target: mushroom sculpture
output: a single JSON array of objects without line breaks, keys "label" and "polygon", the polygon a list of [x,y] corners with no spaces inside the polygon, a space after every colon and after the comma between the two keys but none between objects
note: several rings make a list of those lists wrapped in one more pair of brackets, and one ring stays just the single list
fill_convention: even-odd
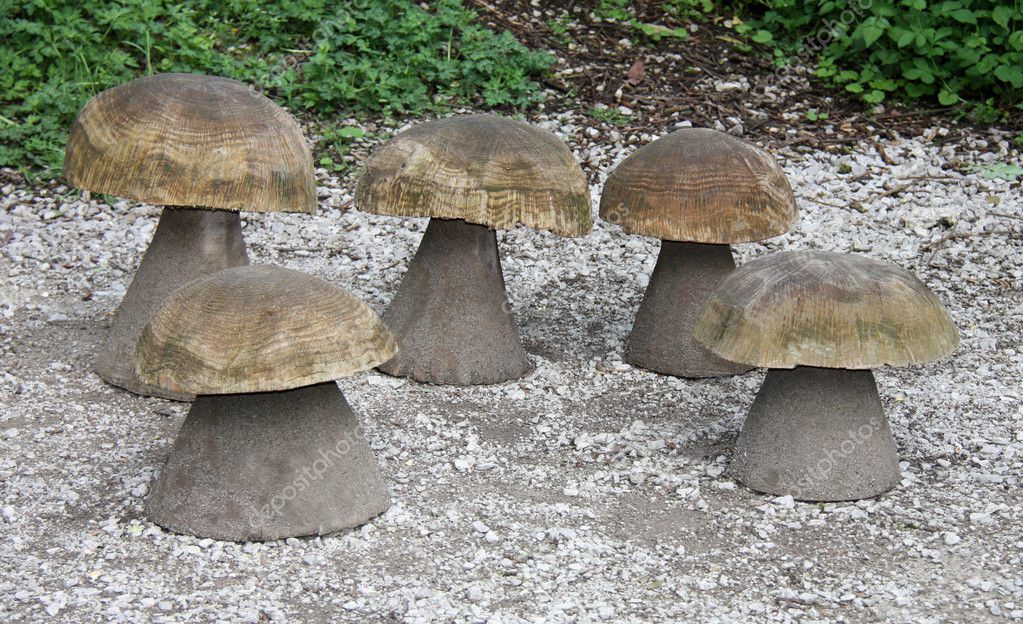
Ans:
[{"label": "mushroom sculpture", "polygon": [[316,200],[312,158],[298,124],[287,112],[243,83],[219,77],[188,74],[162,74],[140,78],[98,94],[85,105],[70,130],[65,160],[65,175],[71,184],[83,189],[165,206],[152,240],[118,308],[94,368],[105,381],[136,393],[188,401],[191,396],[142,383],[135,374],[134,351],[141,329],[161,302],[184,283],[222,269],[248,263],[238,211],[269,212],[280,211],[313,212]]},{"label": "mushroom sculpture", "polygon": [[712,377],[746,372],[750,368],[715,357],[693,339],[692,326],[706,298],[736,268],[729,244],[760,240],[785,233],[798,215],[794,196],[783,171],[769,154],[729,135],[715,130],[690,128],[676,131],[637,150],[609,174],[600,199],[600,217],[623,228],[624,232],[662,238],[660,252],[626,346],[625,359],[631,364],[664,374],[692,378]]},{"label": "mushroom sculpture", "polygon": [[169,297],[142,332],[137,349],[138,374],[145,382],[176,392],[197,395],[147,502],[147,516],[155,523],[174,531],[209,538],[241,541],[278,539],[295,536],[324,534],[361,524],[387,509],[389,500],[386,486],[356,418],[334,381],[370,368],[392,357],[396,348],[394,337],[367,305],[349,293],[318,278],[277,266],[253,265],[228,269],[192,282]]},{"label": "mushroom sculpture", "polygon": [[490,115],[465,115],[420,124],[396,136],[371,156],[357,185],[354,200],[356,208],[375,214],[431,218],[422,241],[383,319],[394,331],[401,349],[396,357],[380,368],[386,373],[436,384],[467,385],[496,383],[524,376],[530,368],[506,294],[495,230],[512,228],[519,224],[565,236],[582,236],[593,228],[587,179],[567,146],[551,133],[525,123]]},{"label": "mushroom sculpture", "polygon": [[728,360],[770,369],[742,427],[730,466],[733,476],[755,490],[812,501],[854,500],[879,495],[901,481],[894,440],[880,400],[871,370],[886,365],[899,366],[929,361],[949,354],[958,345],[958,334],[948,314],[934,294],[910,272],[893,265],[857,255],[817,251],[794,251],[773,254],[746,264],[729,276],[709,299],[694,328],[695,337],[717,355]]}]

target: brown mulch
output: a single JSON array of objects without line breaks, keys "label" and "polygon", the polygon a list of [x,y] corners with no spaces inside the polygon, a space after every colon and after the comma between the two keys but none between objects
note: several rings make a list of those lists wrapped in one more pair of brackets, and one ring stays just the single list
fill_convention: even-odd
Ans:
[{"label": "brown mulch", "polygon": [[[801,146],[814,149],[841,150],[844,145],[873,137],[920,136],[926,128],[945,127],[949,132],[932,138],[938,144],[958,141],[967,133],[986,132],[991,126],[974,124],[954,108],[909,109],[889,104],[875,112],[840,90],[812,78],[806,69],[778,74],[764,53],[739,51],[736,32],[724,26],[722,16],[696,22],[699,28],[684,41],[669,36],[653,42],[628,24],[599,20],[592,15],[599,1],[541,0],[470,0],[483,22],[496,29],[508,30],[529,47],[548,50],[558,57],[553,76],[544,83],[563,107],[585,112],[600,104],[612,107],[626,106],[636,113],[620,124],[623,134],[644,131],[664,132],[685,119],[697,126],[713,127],[717,121],[728,128],[737,120],[743,125],[743,134],[776,145]],[[676,28],[689,25],[672,22],[657,0],[635,3],[638,21]],[[744,79],[750,84],[748,90],[719,90],[715,85]],[[1023,131],[1023,115],[999,127],[1014,134]],[[806,114],[812,110],[827,115],[812,122]]]}]

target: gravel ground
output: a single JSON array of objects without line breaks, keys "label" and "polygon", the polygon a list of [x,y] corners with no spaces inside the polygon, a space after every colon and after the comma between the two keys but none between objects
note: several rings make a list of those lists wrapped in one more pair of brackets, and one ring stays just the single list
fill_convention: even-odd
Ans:
[{"label": "gravel ground", "polygon": [[[808,504],[756,494],[730,479],[725,469],[732,443],[764,373],[719,380],[687,381],[647,373],[621,362],[623,343],[655,259],[657,243],[598,222],[592,235],[572,241],[519,228],[499,236],[508,288],[535,371],[522,381],[477,388],[430,387],[369,372],[340,383],[359,412],[392,491],[392,509],[362,528],[327,537],[240,545],[173,535],[145,521],[143,501],[188,405],[133,396],[102,383],[90,370],[90,361],[155,225],[158,208],[78,197],[63,187],[2,187],[0,326],[0,621],[132,621],[459,621],[500,622],[997,621],[1023,618],[1023,405],[1019,380],[1023,373],[1023,242],[1021,185],[968,171],[1013,158],[997,135],[940,145],[941,128],[919,137],[863,143],[842,154],[791,152],[780,154],[800,201],[802,217],[792,233],[766,243],[736,246],[740,263],[772,250],[805,247],[861,252],[913,269],[946,302],[962,333],[962,347],[946,362],[876,373],[902,459],[903,483],[882,497],[853,504]],[[251,215],[244,228],[253,261],[278,263],[334,280],[382,310],[399,281],[426,224],[347,211],[353,181],[323,174],[318,215]],[[573,113],[537,121],[567,139],[591,174],[595,201],[608,169],[650,136],[617,136]]]}]

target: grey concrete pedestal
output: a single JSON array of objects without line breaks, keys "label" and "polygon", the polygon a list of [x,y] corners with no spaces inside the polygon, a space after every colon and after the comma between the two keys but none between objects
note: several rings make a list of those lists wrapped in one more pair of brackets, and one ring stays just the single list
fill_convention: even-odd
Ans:
[{"label": "grey concrete pedestal", "polygon": [[152,240],[115,314],[94,366],[95,372],[107,382],[138,394],[184,401],[192,400],[192,396],[143,383],[135,373],[135,349],[142,329],[167,297],[188,282],[227,268],[248,264],[238,213],[225,211],[167,207],[163,211]]},{"label": "grey concrete pedestal", "polygon": [[392,302],[382,317],[397,339],[400,352],[379,369],[390,375],[409,377],[422,382],[447,385],[473,385],[497,383],[523,377],[530,369],[507,297],[494,230],[464,221],[434,218],[429,223],[418,250],[407,271]]},{"label": "grey concrete pedestal", "polygon": [[729,245],[721,245],[677,242],[665,240],[661,244],[659,256],[627,343],[624,360],[634,365],[663,374],[691,378],[700,378],[740,374],[751,370],[749,366],[726,361],[716,356],[696,341],[692,334],[692,329],[706,299],[735,268]]},{"label": "grey concrete pedestal", "polygon": [[880,401],[871,371],[805,367],[790,370],[774,369],[769,371],[748,415],[736,444],[730,467],[730,474],[754,490],[811,501],[837,501],[863,499],[878,495],[897,485],[901,479],[894,439]]},{"label": "grey concrete pedestal", "polygon": [[146,511],[150,521],[176,532],[209,538],[238,541],[276,540],[294,536],[321,535],[362,524],[389,508],[388,489],[354,415],[335,383],[329,382],[282,392],[197,396],[148,498]]}]

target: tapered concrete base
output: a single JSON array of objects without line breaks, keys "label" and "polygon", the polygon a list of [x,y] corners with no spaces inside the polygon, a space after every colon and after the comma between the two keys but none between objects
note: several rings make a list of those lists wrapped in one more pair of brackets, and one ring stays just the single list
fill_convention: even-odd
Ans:
[{"label": "tapered concrete base", "polygon": [[736,267],[729,246],[680,242],[664,240],[655,267],[628,340],[624,359],[631,364],[656,372],[680,377],[699,378],[740,374],[752,370],[748,366],[727,361],[715,355],[696,341],[692,334],[692,329],[706,299]]},{"label": "tapered concrete base", "polygon": [[730,467],[733,476],[754,490],[811,501],[836,501],[861,499],[876,496],[894,487],[901,479],[894,440],[880,401],[871,371],[804,367],[789,370],[770,370],[754,402],[738,439]]},{"label": "tapered concrete base", "polygon": [[141,331],[164,300],[185,283],[226,268],[248,264],[238,213],[218,210],[167,207],[163,211],[152,240],[128,289],[117,310],[95,363],[95,372],[107,382],[137,394],[187,401],[194,397],[143,383],[135,374],[135,349]]},{"label": "tapered concrete base", "polygon": [[531,369],[507,298],[494,230],[460,220],[434,219],[430,221],[420,245],[392,302],[382,317],[397,338],[399,353],[379,369],[386,373],[435,384],[458,385],[492,384],[523,377]]},{"label": "tapered concrete base", "polygon": [[195,400],[148,499],[146,513],[152,522],[176,532],[209,538],[238,541],[275,540],[294,536],[321,535],[362,524],[389,508],[388,489],[354,415],[337,386],[332,382],[281,392],[208,396],[200,395]]}]

